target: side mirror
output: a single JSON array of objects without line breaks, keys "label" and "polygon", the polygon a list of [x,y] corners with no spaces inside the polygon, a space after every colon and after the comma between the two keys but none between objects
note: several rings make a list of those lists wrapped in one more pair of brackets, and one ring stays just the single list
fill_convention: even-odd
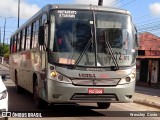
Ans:
[{"label": "side mirror", "polygon": [[134,25],[135,35],[135,41],[138,48],[139,46],[139,37],[138,32],[136,26],[137,25]]},{"label": "side mirror", "polygon": [[44,45],[44,38],[45,34],[44,30],[44,26],[39,26],[38,39],[39,45]]},{"label": "side mirror", "polygon": [[135,39],[137,47],[139,47],[139,35],[135,34]]},{"label": "side mirror", "polygon": [[2,81],[6,81],[6,75],[1,75],[1,77]]}]

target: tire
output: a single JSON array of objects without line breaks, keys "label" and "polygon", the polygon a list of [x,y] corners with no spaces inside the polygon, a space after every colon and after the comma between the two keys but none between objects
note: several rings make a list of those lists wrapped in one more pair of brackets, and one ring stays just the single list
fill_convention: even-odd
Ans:
[{"label": "tire", "polygon": [[37,80],[36,80],[33,85],[33,96],[34,102],[37,108],[40,109],[44,109],[46,106],[46,102],[42,100],[39,96],[38,91],[39,93],[38,88],[38,84]]},{"label": "tire", "polygon": [[104,102],[98,102],[97,105],[99,109],[106,109],[110,107],[110,103]]},{"label": "tire", "polygon": [[15,72],[15,83],[16,91],[18,94],[22,94],[23,92],[23,88],[18,85],[18,83],[17,72]]}]

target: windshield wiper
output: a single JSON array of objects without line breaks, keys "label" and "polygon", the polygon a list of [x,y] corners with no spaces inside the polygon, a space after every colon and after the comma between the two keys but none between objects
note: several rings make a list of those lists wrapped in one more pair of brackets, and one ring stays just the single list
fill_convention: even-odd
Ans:
[{"label": "windshield wiper", "polygon": [[107,35],[106,36],[106,31],[104,31],[104,36],[105,44],[106,44],[109,51],[111,55],[111,57],[113,61],[113,62],[115,65],[116,66],[111,66],[111,70],[118,70],[119,68],[119,66],[117,61],[115,57],[110,44],[108,40],[106,39]]},{"label": "windshield wiper", "polygon": [[80,54],[80,55],[76,61],[74,65],[73,65],[68,68],[75,69],[78,65],[79,63],[86,52],[91,44],[93,40],[93,35],[92,26],[90,31],[91,33],[91,37],[88,42],[84,49]]},{"label": "windshield wiper", "polygon": [[88,42],[84,49],[80,54],[80,55],[74,65],[70,66],[71,69],[75,69],[81,60],[84,55],[88,49],[92,42],[92,35],[91,38]]}]

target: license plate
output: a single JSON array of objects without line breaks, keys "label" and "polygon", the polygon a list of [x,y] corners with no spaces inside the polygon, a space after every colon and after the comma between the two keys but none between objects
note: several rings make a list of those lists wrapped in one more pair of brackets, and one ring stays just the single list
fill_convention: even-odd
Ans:
[{"label": "license plate", "polygon": [[104,93],[104,89],[102,88],[88,88],[88,94],[103,94]]}]

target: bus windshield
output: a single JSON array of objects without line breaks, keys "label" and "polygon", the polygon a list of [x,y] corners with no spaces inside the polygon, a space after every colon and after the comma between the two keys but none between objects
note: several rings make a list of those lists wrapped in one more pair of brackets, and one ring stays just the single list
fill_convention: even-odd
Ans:
[{"label": "bus windshield", "polygon": [[[53,29],[54,33],[54,40],[50,40],[50,47],[49,60],[51,63],[55,63],[67,65],[72,65],[76,64],[77,60],[80,58],[79,62],[78,62],[77,66],[93,66],[97,65],[98,66],[107,67],[114,66],[113,60],[106,44],[106,40],[108,41],[112,49],[115,58],[119,66],[129,66],[135,62],[134,37],[132,31],[132,26],[130,16],[122,14],[115,13],[101,12],[86,11],[76,10],[56,10],[51,12],[51,17],[55,19],[55,25]],[[87,49],[84,51],[85,47]]]}]

